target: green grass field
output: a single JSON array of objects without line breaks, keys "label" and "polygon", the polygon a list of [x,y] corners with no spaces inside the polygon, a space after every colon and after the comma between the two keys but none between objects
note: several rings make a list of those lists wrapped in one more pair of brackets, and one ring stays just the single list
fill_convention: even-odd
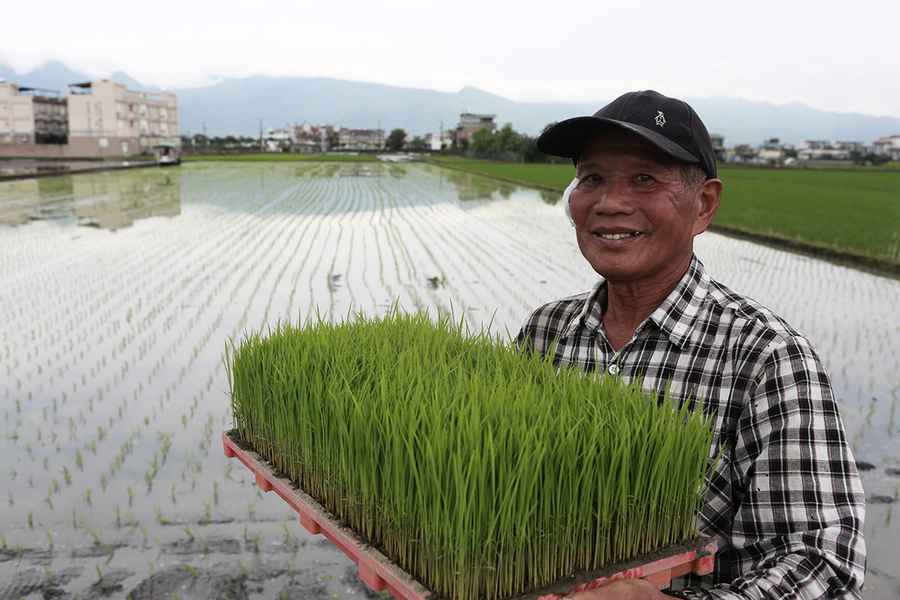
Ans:
[{"label": "green grass field", "polygon": [[190,162],[201,161],[267,162],[378,162],[378,157],[372,154],[344,154],[332,153],[324,154],[272,153],[250,153],[246,154],[207,154],[185,155],[182,160]]},{"label": "green grass field", "polygon": [[[812,250],[819,249],[853,258],[874,259],[865,261],[896,270],[900,265],[900,172],[854,170],[808,170],[720,167],[719,174],[725,185],[721,206],[714,222],[718,227],[788,242]],[[562,191],[573,177],[574,169],[571,165],[506,163],[471,159],[441,157],[432,159],[437,164],[525,185]]]}]

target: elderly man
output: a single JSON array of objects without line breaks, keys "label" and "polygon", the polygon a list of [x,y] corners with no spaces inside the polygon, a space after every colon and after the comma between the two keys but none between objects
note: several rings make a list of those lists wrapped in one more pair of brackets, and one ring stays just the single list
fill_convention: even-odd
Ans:
[{"label": "elderly man", "polygon": [[[602,279],[588,292],[546,304],[532,313],[517,337],[519,348],[544,354],[553,351],[553,361],[638,381],[648,393],[661,397],[665,389],[680,402],[702,400],[715,428],[710,458],[720,457],[709,475],[699,519],[700,531],[719,541],[714,578],[672,593],[675,597],[729,599],[859,597],[865,570],[864,494],[827,374],[809,341],[771,311],[712,279],[693,252],[693,238],[707,229],[719,205],[722,189],[708,132],[696,112],[683,101],[648,91],[625,94],[591,116],[569,119],[546,129],[537,142],[544,153],[574,159],[577,175],[566,196],[580,251]],[[669,598],[644,581],[624,581],[577,595],[579,599]]]}]

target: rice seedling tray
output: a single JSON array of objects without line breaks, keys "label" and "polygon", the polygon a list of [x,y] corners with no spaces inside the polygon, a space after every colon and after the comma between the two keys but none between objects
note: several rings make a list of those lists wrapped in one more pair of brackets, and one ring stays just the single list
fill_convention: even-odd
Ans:
[{"label": "rice seedling tray", "polygon": [[[282,476],[264,459],[252,449],[241,443],[235,431],[223,432],[224,454],[230,458],[236,458],[253,473],[258,487],[264,492],[273,491],[298,513],[300,523],[310,534],[323,535],[357,565],[359,579],[373,591],[385,591],[398,600],[436,600],[440,597],[428,589],[387,557],[377,548],[368,544],[358,535],[287,478]],[[633,560],[613,565],[598,571],[576,574],[547,587],[518,596],[511,600],[557,600],[569,594],[598,587],[612,580],[642,578],[663,589],[669,587],[673,578],[688,574],[705,575],[713,571],[716,543],[708,539],[699,539],[695,543],[673,545]]]}]

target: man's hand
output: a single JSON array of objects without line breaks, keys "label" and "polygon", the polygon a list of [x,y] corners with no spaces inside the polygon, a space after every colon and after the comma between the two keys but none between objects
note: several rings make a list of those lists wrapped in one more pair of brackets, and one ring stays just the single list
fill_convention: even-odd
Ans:
[{"label": "man's hand", "polygon": [[615,581],[595,589],[577,593],[566,598],[573,600],[661,600],[673,598],[660,592],[655,585],[640,579],[628,579]]}]

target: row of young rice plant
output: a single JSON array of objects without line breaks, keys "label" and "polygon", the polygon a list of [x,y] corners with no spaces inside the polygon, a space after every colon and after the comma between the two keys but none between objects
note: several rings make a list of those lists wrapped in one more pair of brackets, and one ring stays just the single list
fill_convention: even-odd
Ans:
[{"label": "row of young rice plant", "polygon": [[610,377],[589,376],[569,368],[557,369],[549,360],[517,352],[513,345],[483,333],[474,334],[449,318],[393,311],[378,320],[360,315],[338,324],[312,320],[301,326],[282,324],[265,333],[254,333],[229,346],[226,357],[236,434],[300,487],[441,597],[463,599],[511,597],[552,583],[573,572],[595,570],[696,536],[695,517],[707,468],[711,436],[708,420],[699,412],[647,399],[638,387]]}]

